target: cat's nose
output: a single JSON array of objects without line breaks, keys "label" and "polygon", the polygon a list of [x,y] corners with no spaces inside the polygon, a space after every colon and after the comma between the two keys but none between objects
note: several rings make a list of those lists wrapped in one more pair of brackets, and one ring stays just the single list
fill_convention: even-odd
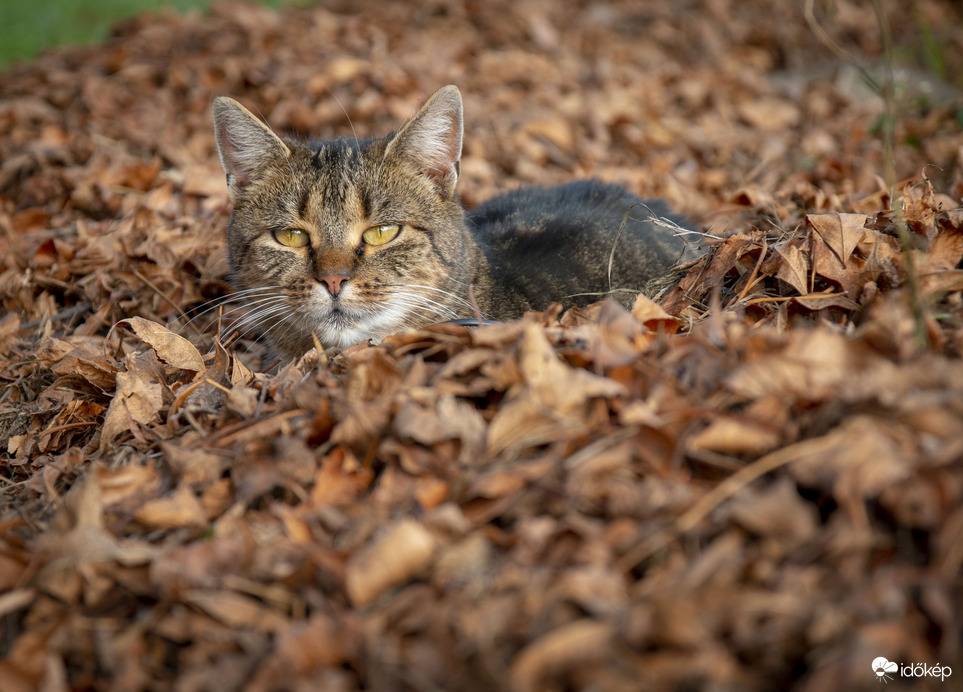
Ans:
[{"label": "cat's nose", "polygon": [[321,277],[320,280],[325,285],[332,296],[337,296],[340,292],[343,286],[351,277],[349,274],[329,274]]}]

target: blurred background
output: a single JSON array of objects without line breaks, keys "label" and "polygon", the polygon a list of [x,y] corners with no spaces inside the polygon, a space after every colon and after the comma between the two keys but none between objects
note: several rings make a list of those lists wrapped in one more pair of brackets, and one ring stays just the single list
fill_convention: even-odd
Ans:
[{"label": "blurred background", "polygon": [[[0,4],[0,69],[15,62],[29,60],[45,49],[96,42],[105,39],[114,23],[146,11],[205,11],[215,0],[3,0]],[[275,7],[306,5],[311,0],[258,0],[257,4]]]}]

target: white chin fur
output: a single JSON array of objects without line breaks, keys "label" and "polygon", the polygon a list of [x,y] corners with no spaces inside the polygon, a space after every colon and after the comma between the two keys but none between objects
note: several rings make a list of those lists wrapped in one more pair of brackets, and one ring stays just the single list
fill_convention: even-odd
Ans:
[{"label": "white chin fur", "polygon": [[[331,312],[334,306],[325,289],[320,288],[315,291],[313,315],[314,331],[324,347],[332,347],[345,348],[361,341],[369,339],[379,340],[389,334],[403,329],[406,322],[405,318],[407,312],[404,307],[392,304],[383,307],[371,314],[359,314],[349,307],[343,307],[340,316],[333,319]],[[350,299],[350,287],[346,287],[340,300]]]}]

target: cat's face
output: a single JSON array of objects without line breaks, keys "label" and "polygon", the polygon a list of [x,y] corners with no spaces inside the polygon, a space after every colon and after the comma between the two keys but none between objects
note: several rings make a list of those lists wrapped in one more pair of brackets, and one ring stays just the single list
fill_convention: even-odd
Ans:
[{"label": "cat's face", "polygon": [[367,338],[377,338],[410,327],[472,314],[461,298],[471,275],[463,213],[455,193],[462,136],[461,97],[455,86],[440,91],[396,134],[381,140],[359,141],[341,138],[307,145],[278,137],[236,101],[219,97],[214,105],[216,139],[234,207],[228,237],[231,265],[248,315],[244,326],[256,325],[285,357],[295,358],[313,346],[315,336],[323,347],[344,347]]}]

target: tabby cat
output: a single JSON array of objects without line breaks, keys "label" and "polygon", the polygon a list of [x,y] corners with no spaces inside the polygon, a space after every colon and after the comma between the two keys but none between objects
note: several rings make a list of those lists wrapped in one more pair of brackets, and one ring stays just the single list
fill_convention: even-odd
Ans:
[{"label": "tabby cat", "polygon": [[[663,275],[684,250],[684,241],[651,222],[641,200],[620,187],[589,180],[551,188],[524,188],[492,199],[466,214],[456,193],[463,136],[462,99],[455,85],[438,90],[417,113],[393,135],[371,140],[340,138],[306,144],[280,137],[236,101],[219,96],[213,106],[216,141],[233,205],[228,235],[230,263],[251,323],[259,326],[283,357],[296,358],[314,345],[313,334],[324,347],[345,347],[364,339],[378,339],[403,329],[476,315],[472,298],[484,317],[502,321],[519,317],[525,309],[545,310],[551,303],[587,304],[613,288],[639,290],[648,280]],[[644,202],[658,216],[667,213],[662,203]]]}]

